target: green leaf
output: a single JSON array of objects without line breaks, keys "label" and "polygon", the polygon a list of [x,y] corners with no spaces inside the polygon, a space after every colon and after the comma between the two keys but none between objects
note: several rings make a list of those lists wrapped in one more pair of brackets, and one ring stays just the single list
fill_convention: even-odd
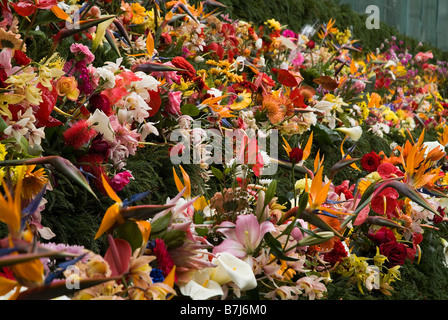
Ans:
[{"label": "green leaf", "polygon": [[163,239],[166,245],[169,250],[172,249],[176,248],[182,245],[186,236],[186,232],[182,230],[173,229],[168,231],[167,231],[163,237]]},{"label": "green leaf", "polygon": [[143,242],[143,238],[139,228],[136,222],[132,220],[127,220],[117,228],[117,232],[116,237],[117,238],[127,241],[130,245],[132,249],[132,251],[134,251],[139,248],[140,248]]},{"label": "green leaf", "polygon": [[265,206],[269,204],[274,197],[276,192],[277,184],[277,180],[272,180],[268,187],[266,191],[264,205],[265,203]]},{"label": "green leaf", "polygon": [[200,111],[194,104],[186,104],[181,107],[181,111],[183,115],[188,115],[193,117],[199,115]]},{"label": "green leaf", "polygon": [[114,20],[113,19],[109,19],[105,21],[98,24],[96,30],[95,38],[92,44],[92,52],[95,52],[98,47],[102,42],[106,34],[106,32],[107,28],[111,25]]},{"label": "green leaf", "polygon": [[275,239],[271,233],[267,232],[264,237],[265,242],[269,247],[271,249],[271,253],[276,257],[281,260],[288,261],[297,261],[298,259],[293,258],[286,255],[283,250],[281,243],[276,239]]},{"label": "green leaf", "polygon": [[169,225],[171,221],[172,212],[171,211],[169,212],[163,216],[157,219],[151,223],[151,239],[153,239],[153,235],[155,238],[157,234],[162,232],[166,230]]},{"label": "green leaf", "polygon": [[211,170],[213,174],[218,180],[223,181],[224,177],[223,173],[222,172],[222,171],[215,167],[211,166]]}]

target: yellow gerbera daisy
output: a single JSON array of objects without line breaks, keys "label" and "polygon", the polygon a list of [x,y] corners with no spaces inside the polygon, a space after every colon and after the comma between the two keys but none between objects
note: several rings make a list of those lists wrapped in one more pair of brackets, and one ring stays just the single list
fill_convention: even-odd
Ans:
[{"label": "yellow gerbera daisy", "polygon": [[243,92],[238,94],[234,101],[229,107],[230,109],[235,110],[241,110],[249,106],[252,101],[251,97],[251,93],[247,93],[245,89]]}]

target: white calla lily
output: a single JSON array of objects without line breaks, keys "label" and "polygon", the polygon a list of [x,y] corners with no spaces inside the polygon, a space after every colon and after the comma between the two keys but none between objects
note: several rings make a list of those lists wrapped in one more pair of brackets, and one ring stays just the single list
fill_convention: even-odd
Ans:
[{"label": "white calla lily", "polygon": [[257,285],[251,266],[242,260],[227,252],[223,252],[216,255],[216,257],[211,261],[217,266],[212,268],[206,268],[195,272],[191,280],[184,285],[180,284],[179,287],[182,294],[189,297],[194,300],[206,300],[216,296],[224,295],[224,292],[221,286],[232,282],[243,291],[254,289]]},{"label": "white calla lily", "polygon": [[338,131],[339,131],[345,134],[351,138],[352,140],[357,141],[361,138],[363,132],[361,126],[357,126],[350,128],[345,128],[343,127],[334,129]]}]

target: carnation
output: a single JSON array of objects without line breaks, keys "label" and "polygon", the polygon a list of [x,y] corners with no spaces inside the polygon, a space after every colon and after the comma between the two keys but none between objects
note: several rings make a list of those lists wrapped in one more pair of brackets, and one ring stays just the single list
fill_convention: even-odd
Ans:
[{"label": "carnation", "polygon": [[80,43],[75,43],[71,45],[70,50],[73,53],[78,54],[76,55],[79,60],[84,60],[86,64],[90,64],[94,61],[95,57],[88,47]]}]

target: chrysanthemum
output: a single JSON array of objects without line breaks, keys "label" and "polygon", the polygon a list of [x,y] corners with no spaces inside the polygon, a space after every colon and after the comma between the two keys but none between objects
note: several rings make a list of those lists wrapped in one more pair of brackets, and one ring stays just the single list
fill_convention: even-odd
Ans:
[{"label": "chrysanthemum", "polygon": [[14,49],[12,50],[17,50],[21,48],[23,40],[20,39],[20,35],[9,31],[4,30],[6,29],[0,28],[0,49],[7,48]]},{"label": "chrysanthemum", "polygon": [[287,97],[281,96],[276,96],[272,94],[268,94],[263,97],[262,107],[262,111],[266,112],[268,117],[272,124],[278,124],[288,116],[291,116],[293,113],[293,105]]}]

